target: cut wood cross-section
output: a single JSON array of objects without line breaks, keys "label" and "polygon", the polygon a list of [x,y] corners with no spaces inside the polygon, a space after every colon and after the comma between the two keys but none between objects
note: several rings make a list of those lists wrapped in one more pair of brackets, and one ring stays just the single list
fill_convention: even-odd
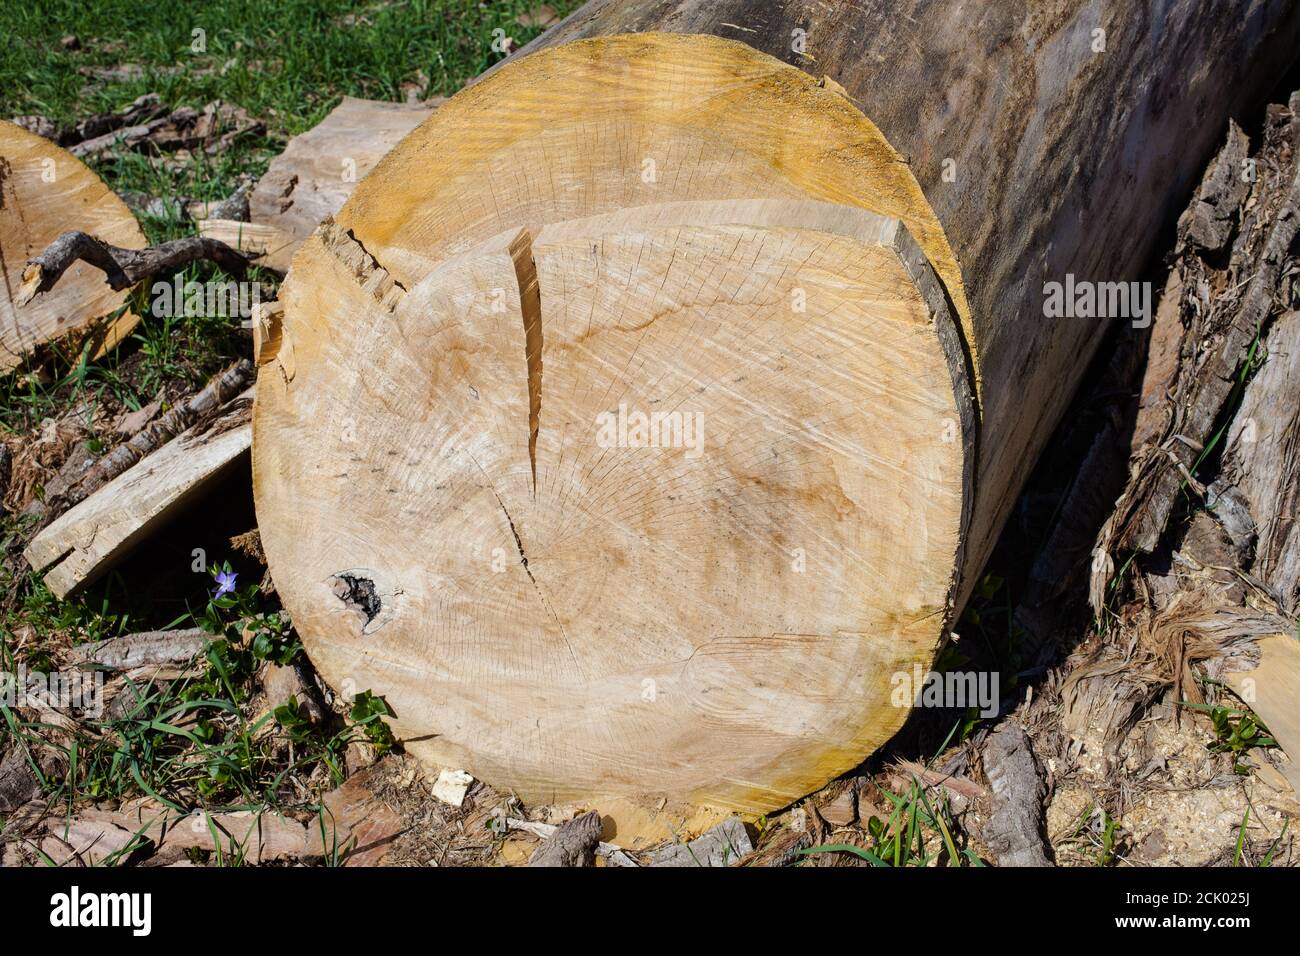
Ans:
[{"label": "cut wood cross-section", "polygon": [[143,249],[148,242],[128,207],[81,161],[46,139],[0,119],[0,272],[6,287],[0,299],[0,374],[13,368],[42,343],[73,333],[95,333],[101,353],[125,337],[139,320],[129,309],[107,326],[99,322],[121,308],[128,293],[109,288],[102,271],[83,261],[72,266],[55,289],[20,307],[16,302],[28,260],[44,251],[48,244],[66,231],[79,230],[120,248]]},{"label": "cut wood cross-section", "polygon": [[[574,780],[612,776],[599,740],[639,741],[645,755],[612,782],[670,793],[708,789],[715,800],[744,800],[746,788],[718,786],[718,773],[741,780],[755,759],[772,768],[817,765],[826,739],[842,742],[836,761],[868,751],[899,713],[879,679],[932,652],[936,625],[951,602],[967,485],[973,412],[955,321],[926,258],[897,221],[844,206],[793,200],[675,202],[497,235],[442,263],[407,291],[394,284],[341,229],[295,262],[313,281],[293,284],[286,312],[318,316],[320,334],[294,328],[295,375],[263,377],[258,454],[260,510],[296,514],[299,531],[276,535],[275,567],[296,569],[283,584],[301,634],[347,634],[311,648],[315,665],[334,676],[402,660],[382,686],[400,719],[439,728],[483,713],[498,726],[473,763],[488,779],[527,778],[564,793]],[[510,748],[542,731],[525,767]],[[422,414],[414,419],[403,387],[418,380]],[[945,441],[931,425],[946,418],[958,437]],[[456,696],[427,692],[442,679],[458,687]],[[280,457],[309,441],[312,454]]]},{"label": "cut wood cross-section", "polygon": [[[911,706],[897,679],[926,670],[1105,323],[1042,318],[1041,284],[1069,273],[1104,280],[1134,279],[1157,228],[1196,173],[1234,102],[1291,52],[1297,19],[1284,3],[1259,3],[1249,25],[1229,28],[1191,4],[1176,4],[1158,25],[1124,7],[1065,2],[1055,17],[1001,11],[974,25],[933,5],[786,4],[593,3],[543,38],[552,47],[508,63],[450,100],[391,153],[295,257],[276,327],[263,330],[253,441],[255,499],[269,567],[311,658],[330,683],[384,695],[410,751],[538,801],[618,797],[769,811],[847,771],[902,726]],[[1134,153],[1125,143],[1172,127],[1185,148]],[[1110,33],[1105,58],[1087,46],[1098,18]],[[578,36],[665,28],[685,34]],[[806,30],[807,51],[788,49],[793,28]],[[940,178],[953,155],[959,184]]]}]

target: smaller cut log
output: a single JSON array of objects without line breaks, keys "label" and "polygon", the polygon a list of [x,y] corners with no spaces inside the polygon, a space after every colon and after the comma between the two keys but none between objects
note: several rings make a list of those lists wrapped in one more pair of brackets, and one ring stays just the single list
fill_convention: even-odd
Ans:
[{"label": "smaller cut log", "polygon": [[125,305],[125,292],[105,285],[102,273],[82,263],[75,265],[57,290],[25,305],[16,301],[27,260],[68,230],[84,231],[116,246],[133,250],[146,247],[146,238],[128,207],[80,160],[43,137],[11,123],[0,121],[0,274],[6,290],[0,297],[0,373],[11,369],[44,343],[71,334],[96,336],[99,355],[127,336],[139,319],[128,310],[114,320],[106,320]]}]

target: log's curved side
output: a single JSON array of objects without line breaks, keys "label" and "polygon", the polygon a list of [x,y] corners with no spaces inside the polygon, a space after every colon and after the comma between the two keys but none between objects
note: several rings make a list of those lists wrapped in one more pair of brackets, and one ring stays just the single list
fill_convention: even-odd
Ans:
[{"label": "log's curved side", "polygon": [[[1105,319],[1045,319],[1043,285],[1073,278],[1099,284],[1136,281],[1156,250],[1162,228],[1182,211],[1208,159],[1221,143],[1227,121],[1260,104],[1300,52],[1300,5],[1290,0],[1055,0],[972,3],[932,0],[857,2],[738,0],[591,0],[519,52],[523,55],[597,37],[649,32],[713,35],[744,43],[836,87],[878,127],[919,182],[955,255],[965,287],[952,293],[968,323],[981,409],[975,504],[962,591],[963,601],[975,583],[1038,455],[1064,412],[1109,324]],[[951,274],[935,260],[936,269],[953,290]]]},{"label": "log's curved side", "polygon": [[46,139],[0,119],[0,274],[5,284],[5,294],[0,297],[0,374],[18,365],[36,347],[58,337],[82,331],[96,334],[99,354],[112,347],[129,333],[139,319],[129,310],[113,322],[97,328],[98,321],[119,309],[126,300],[126,291],[114,291],[105,283],[103,272],[84,264],[71,268],[54,289],[21,306],[15,304],[28,260],[40,253],[63,232],[76,229],[123,248],[142,249],[148,242],[130,209],[79,159]]},{"label": "log's curved side", "polygon": [[[951,252],[907,167],[842,95],[743,45],[706,37],[658,36],[582,42],[521,61],[447,103],[365,179],[340,215],[302,248],[286,281],[279,353],[262,364],[254,423],[254,480],[262,538],[280,590],[314,663],[334,685],[384,694],[409,749],[540,800],[640,795],[761,811],[782,806],[851,767],[895,732],[910,709],[894,678],[928,668],[952,611],[972,497],[976,404]],[[609,94],[575,109],[593,82]]]}]

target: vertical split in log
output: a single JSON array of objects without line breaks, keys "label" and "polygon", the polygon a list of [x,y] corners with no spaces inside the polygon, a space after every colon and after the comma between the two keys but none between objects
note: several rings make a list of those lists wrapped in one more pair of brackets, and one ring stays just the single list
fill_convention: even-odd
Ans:
[{"label": "vertical split in log", "polygon": [[525,335],[525,347],[528,372],[529,418],[529,456],[534,498],[536,494],[536,447],[540,424],[543,338],[540,291],[532,251],[532,239],[527,229],[523,229],[511,244],[509,250],[514,263]]}]

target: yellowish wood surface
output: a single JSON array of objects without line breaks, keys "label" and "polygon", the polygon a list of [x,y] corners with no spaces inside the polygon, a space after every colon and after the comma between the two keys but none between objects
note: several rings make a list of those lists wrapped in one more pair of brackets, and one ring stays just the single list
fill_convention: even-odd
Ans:
[{"label": "yellowish wood surface", "polygon": [[201,236],[218,240],[240,251],[256,257],[258,264],[282,273],[287,271],[294,254],[302,240],[272,225],[220,219],[205,219],[198,222],[198,231]]},{"label": "yellowish wood surface", "polygon": [[72,266],[54,288],[21,307],[14,303],[28,259],[36,255],[65,230],[80,230],[119,247],[142,248],[148,243],[128,207],[82,162],[46,139],[0,119],[0,274],[6,287],[0,298],[0,373],[14,367],[36,347],[52,339],[73,333],[96,332],[100,352],[112,347],[132,330],[139,318],[128,311],[112,323],[99,323],[125,303],[126,292],[114,292],[107,284],[103,272],[81,261]]},{"label": "yellowish wood surface", "polygon": [[[300,251],[284,289],[280,350],[291,349],[296,374],[264,358],[255,415],[254,465],[259,524],[278,588],[314,663],[332,684],[385,695],[409,750],[537,799],[668,798],[759,812],[784,805],[852,766],[899,728],[909,709],[891,702],[892,675],[929,665],[949,611],[968,493],[970,407],[955,325],[936,278],[901,223],[851,206],[787,199],[668,202],[494,235],[442,261],[404,288],[340,227],[326,228]],[[617,422],[638,412],[676,414],[679,442],[637,435]]]},{"label": "yellowish wood surface", "polygon": [[[384,157],[336,218],[408,289],[443,258],[506,229],[525,224],[534,226],[644,205],[694,199],[803,198],[854,206],[902,221],[924,251],[955,304],[967,344],[976,350],[960,266],[908,163],[864,114],[833,87],[742,43],[710,36],[651,33],[578,41],[510,63],[440,106],[434,116]],[[972,363],[978,388],[978,356]]]},{"label": "yellowish wood surface", "polygon": [[1300,795],[1300,642],[1290,635],[1282,634],[1264,638],[1259,641],[1260,660],[1257,668],[1249,671],[1231,672],[1226,675],[1227,682],[1262,720],[1287,757],[1282,769],[1293,790]]}]

